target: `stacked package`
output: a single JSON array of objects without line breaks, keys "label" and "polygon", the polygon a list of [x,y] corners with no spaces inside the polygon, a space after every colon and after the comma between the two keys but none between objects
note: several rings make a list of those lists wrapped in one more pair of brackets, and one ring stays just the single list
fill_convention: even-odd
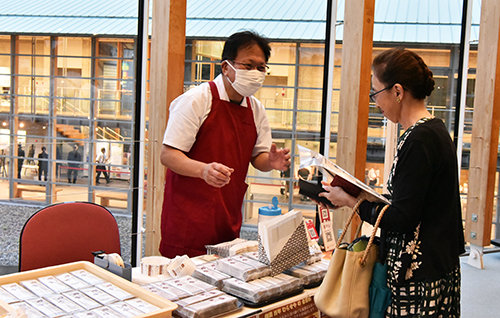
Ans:
[{"label": "stacked package", "polygon": [[230,312],[239,308],[240,304],[236,298],[218,290],[215,290],[206,292],[180,300],[177,303],[179,306],[175,312],[179,317],[194,318],[198,318],[213,317],[220,314]]},{"label": "stacked package", "polygon": [[302,291],[302,287],[298,278],[283,274],[280,274],[273,277],[269,276],[247,282],[235,278],[231,278],[223,281],[223,290],[229,294],[233,295],[245,300],[249,304],[261,305],[265,302],[280,299],[278,298],[288,296],[293,293]]},{"label": "stacked package", "polygon": [[322,281],[325,275],[328,268],[328,261],[320,261],[311,264],[295,266],[285,272],[285,273],[300,279],[302,285],[307,288],[312,287],[319,285]]},{"label": "stacked package", "polygon": [[236,298],[228,295],[216,289],[216,287],[206,282],[190,276],[183,276],[173,279],[169,279],[149,284],[142,287],[160,296],[168,299],[176,303],[179,307],[175,312],[178,316],[185,317],[198,317],[196,318],[210,317],[235,310],[241,306]]},{"label": "stacked package", "polygon": [[244,281],[248,281],[256,279],[262,277],[267,276],[271,274],[270,268],[266,265],[258,261],[254,260],[242,255],[235,255],[237,256],[228,257],[220,259],[216,261],[216,269],[226,274],[241,280]]},{"label": "stacked package", "polygon": [[221,257],[226,257],[241,254],[258,250],[258,241],[253,241],[237,238],[229,242],[225,242],[215,245],[207,245],[205,246],[207,250],[207,254],[215,254]]},{"label": "stacked package", "polygon": [[61,317],[65,316],[78,317],[133,317],[158,310],[157,306],[135,296],[110,282],[104,280],[84,269],[80,269],[56,275],[50,275],[8,284],[0,285],[0,298],[16,310],[23,310],[28,317]]},{"label": "stacked package", "polygon": [[216,267],[216,262],[207,262],[209,263],[202,264],[197,266],[195,271],[192,276],[200,280],[210,284],[218,288],[222,290],[223,280],[230,278],[230,276],[224,273],[217,270]]}]

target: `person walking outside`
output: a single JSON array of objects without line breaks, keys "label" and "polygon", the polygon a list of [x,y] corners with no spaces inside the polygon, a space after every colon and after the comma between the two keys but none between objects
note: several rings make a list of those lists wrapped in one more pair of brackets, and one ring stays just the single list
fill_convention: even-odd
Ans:
[{"label": "person walking outside", "polygon": [[18,157],[17,162],[17,178],[20,179],[21,179],[21,173],[23,165],[24,160],[25,152],[22,147],[22,145],[20,142],[18,145],[18,149],[17,153]]},{"label": "person walking outside", "polygon": [[110,178],[107,169],[106,165],[109,159],[107,155],[106,156],[106,152],[105,148],[101,148],[101,152],[97,158],[96,161],[97,164],[96,169],[96,184],[100,184],[100,177],[101,173],[103,173],[106,181],[106,183],[110,183]]},{"label": "person walking outside", "polygon": [[38,156],[38,178],[40,182],[43,174],[44,176],[44,181],[47,181],[48,163],[48,154],[46,151],[46,147],[44,146],[42,147],[42,151]]},{"label": "person walking outside", "polygon": [[74,145],[73,149],[70,153],[69,151],[67,158],[68,162],[68,168],[67,175],[68,183],[76,183],[78,175],[78,171],[80,167],[80,163],[82,159],[82,156],[78,150],[79,149],[78,145]]}]

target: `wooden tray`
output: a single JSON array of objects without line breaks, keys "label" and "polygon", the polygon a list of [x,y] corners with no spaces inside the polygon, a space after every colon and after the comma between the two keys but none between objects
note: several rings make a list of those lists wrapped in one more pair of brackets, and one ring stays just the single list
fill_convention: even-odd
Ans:
[{"label": "wooden tray", "polygon": [[[52,275],[56,275],[76,270],[83,269],[119,287],[135,296],[144,300],[160,308],[159,310],[136,317],[171,317],[173,311],[177,308],[176,304],[167,300],[144,289],[139,286],[105,270],[87,261],[82,261],[33,270],[0,276],[0,285],[11,283],[17,283],[24,280],[35,279],[45,276]],[[0,318],[14,309],[0,300]]]}]

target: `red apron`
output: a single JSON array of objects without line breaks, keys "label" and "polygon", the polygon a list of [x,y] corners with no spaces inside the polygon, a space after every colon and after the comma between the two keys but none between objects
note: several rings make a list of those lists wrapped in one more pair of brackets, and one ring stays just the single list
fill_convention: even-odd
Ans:
[{"label": "red apron", "polygon": [[203,179],[183,176],[167,169],[161,224],[162,237],[159,250],[162,255],[171,258],[180,255],[186,254],[191,257],[207,253],[205,245],[215,244],[232,240],[239,237],[242,220],[242,205],[247,186],[245,180],[252,153],[257,137],[257,133],[249,97],[245,107],[220,99],[215,83],[209,82],[212,95],[212,104],[210,113],[199,129],[196,140],[191,149],[186,155],[192,159],[207,163],[217,162],[234,169],[230,183],[221,188],[211,187]]}]

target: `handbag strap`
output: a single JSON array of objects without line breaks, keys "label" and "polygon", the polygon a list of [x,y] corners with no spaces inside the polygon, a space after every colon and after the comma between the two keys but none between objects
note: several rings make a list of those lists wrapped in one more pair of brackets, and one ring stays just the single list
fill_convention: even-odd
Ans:
[{"label": "handbag strap", "polygon": [[378,228],[381,220],[385,212],[389,207],[390,205],[388,204],[384,206],[384,207],[380,212],[375,223],[367,246],[364,252],[363,256],[360,260],[360,264],[363,266],[365,265],[369,250],[370,249],[372,245]]},{"label": "handbag strap", "polygon": [[[363,255],[360,259],[360,263],[363,267],[365,265],[369,250],[373,244],[374,239],[381,220],[385,212],[389,207],[391,205],[387,204],[380,212],[375,223],[368,243]],[[353,208],[353,210],[347,221],[341,234],[337,241],[336,248],[340,248],[339,247],[346,233],[348,228],[351,223],[354,216],[357,212],[359,207],[363,200],[359,200]]]}]

